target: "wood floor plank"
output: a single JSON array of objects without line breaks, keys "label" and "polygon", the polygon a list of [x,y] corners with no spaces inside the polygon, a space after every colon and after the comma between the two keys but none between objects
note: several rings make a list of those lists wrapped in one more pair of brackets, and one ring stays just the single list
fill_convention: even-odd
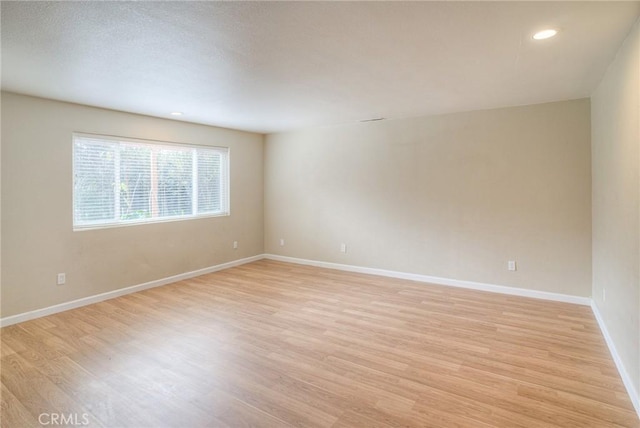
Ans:
[{"label": "wood floor plank", "polygon": [[2,422],[3,420],[7,421],[11,421],[12,426],[19,427],[34,427],[39,425],[39,421],[28,411],[19,399],[14,396],[12,392],[5,387],[4,382],[0,386],[0,397],[2,397],[0,404],[0,422],[4,426],[9,426],[7,422]]},{"label": "wood floor plank", "polygon": [[91,426],[104,427],[348,427],[507,428],[640,427],[638,419],[589,307],[455,288],[263,260],[0,329],[1,427],[39,427],[38,416],[43,413],[88,414]]}]

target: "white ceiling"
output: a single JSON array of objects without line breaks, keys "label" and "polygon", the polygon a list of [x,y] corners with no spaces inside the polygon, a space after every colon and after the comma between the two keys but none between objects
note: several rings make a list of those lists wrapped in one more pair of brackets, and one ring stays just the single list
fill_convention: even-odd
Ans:
[{"label": "white ceiling", "polygon": [[[270,132],[378,118],[398,118],[589,97],[640,12],[640,2],[148,2],[3,2],[1,7],[2,86],[4,90],[167,118],[172,111],[184,111],[180,120],[261,132]],[[540,42],[530,39],[534,31],[551,26],[561,30],[555,38]]]}]

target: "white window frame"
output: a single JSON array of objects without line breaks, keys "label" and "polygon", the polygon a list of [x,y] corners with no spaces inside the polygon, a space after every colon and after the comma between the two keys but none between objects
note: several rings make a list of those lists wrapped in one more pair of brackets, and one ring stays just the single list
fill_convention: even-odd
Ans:
[{"label": "white window frame", "polygon": [[[213,217],[220,217],[231,216],[230,173],[231,156],[229,147],[187,144],[165,141],[151,140],[96,134],[73,132],[72,137],[72,222],[74,231],[80,231],[109,228],[189,220]],[[93,222],[86,224],[76,224],[75,211],[75,201],[76,197],[75,186],[75,143],[77,138],[101,140],[117,143],[127,143],[139,145],[167,147],[174,146],[179,148],[206,149],[217,151],[222,155],[221,170],[221,193],[222,209],[218,212],[161,217],[155,217],[123,220],[113,219]],[[198,195],[197,190],[198,182],[192,183],[192,204],[194,204],[194,213]],[[114,203],[115,215],[119,210],[120,198],[116,197]],[[197,171],[197,158],[193,156],[194,167],[192,177]],[[116,177],[119,177],[119,170],[117,167],[114,172]]]}]

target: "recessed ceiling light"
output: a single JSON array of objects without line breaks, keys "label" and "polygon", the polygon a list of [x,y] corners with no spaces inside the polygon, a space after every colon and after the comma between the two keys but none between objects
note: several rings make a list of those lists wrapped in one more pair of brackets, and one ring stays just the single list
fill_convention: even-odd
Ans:
[{"label": "recessed ceiling light", "polygon": [[533,35],[533,39],[538,40],[542,40],[547,39],[553,37],[557,34],[557,30],[553,29],[546,29],[536,33]]},{"label": "recessed ceiling light", "polygon": [[182,116],[183,114],[183,113],[178,111],[175,111],[170,113],[172,116]]}]

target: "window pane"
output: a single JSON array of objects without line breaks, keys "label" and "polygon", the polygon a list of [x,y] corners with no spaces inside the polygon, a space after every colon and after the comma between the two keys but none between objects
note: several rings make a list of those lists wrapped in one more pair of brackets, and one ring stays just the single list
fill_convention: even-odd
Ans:
[{"label": "window pane", "polygon": [[151,217],[151,149],[145,146],[129,145],[120,145],[120,220],[142,219]]},{"label": "window pane", "polygon": [[115,169],[116,145],[108,142],[98,142],[93,140],[77,139],[74,145],[74,224],[89,224],[115,220]]},{"label": "window pane", "polygon": [[217,147],[198,147],[167,143],[149,142],[108,137],[74,135],[74,230],[99,226],[115,226],[121,223],[142,223],[200,216],[229,215],[228,195],[228,149]]},{"label": "window pane", "polygon": [[221,178],[221,154],[216,152],[201,150],[198,151],[198,213],[217,212],[222,211]]},{"label": "window pane", "polygon": [[162,217],[191,215],[193,213],[192,196],[193,162],[193,149],[185,150],[164,149],[157,151],[158,189],[158,216]]}]

